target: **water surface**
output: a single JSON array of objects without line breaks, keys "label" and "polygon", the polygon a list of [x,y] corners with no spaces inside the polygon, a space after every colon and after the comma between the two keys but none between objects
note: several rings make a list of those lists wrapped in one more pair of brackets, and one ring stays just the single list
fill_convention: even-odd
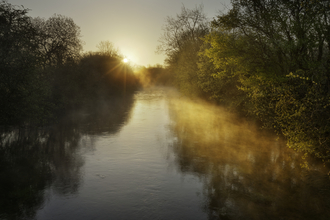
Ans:
[{"label": "water surface", "polygon": [[14,130],[1,133],[0,164],[0,219],[190,219],[330,219],[330,182],[327,168],[317,161],[308,160],[307,168],[301,154],[286,148],[284,141],[269,133],[260,131],[251,123],[244,121],[221,109],[196,100],[190,101],[176,94],[170,89],[157,87],[138,92],[133,97],[117,98],[107,103],[102,103],[97,109],[78,111],[66,117],[56,126],[35,130]]}]

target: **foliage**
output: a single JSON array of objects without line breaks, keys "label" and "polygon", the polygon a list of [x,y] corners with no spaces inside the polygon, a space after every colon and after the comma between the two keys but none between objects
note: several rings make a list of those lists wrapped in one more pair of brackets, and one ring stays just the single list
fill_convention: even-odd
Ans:
[{"label": "foliage", "polygon": [[245,94],[238,88],[243,86],[243,82],[247,78],[248,72],[244,63],[244,57],[241,56],[241,49],[246,46],[246,41],[239,39],[239,37],[233,34],[213,30],[211,33],[203,38],[204,43],[199,54],[200,58],[199,63],[199,70],[198,74],[199,80],[198,82],[200,87],[206,92],[207,92],[210,99],[214,100],[218,103],[226,106],[233,110],[243,107],[247,98]]},{"label": "foliage", "polygon": [[57,112],[67,112],[65,111],[84,107],[93,106],[98,102],[106,100],[113,96],[125,96],[125,94],[130,94],[136,90],[139,86],[138,80],[133,73],[132,69],[127,65],[122,62],[122,58],[117,56],[113,57],[103,54],[90,52],[82,55],[80,60],[76,63],[67,63],[55,69],[55,75],[52,87],[53,95],[53,103],[57,103]]},{"label": "foliage", "polygon": [[183,93],[191,95],[200,95],[201,91],[197,85],[198,77],[197,75],[198,69],[197,63],[198,59],[198,52],[202,43],[201,37],[205,36],[209,30],[208,21],[202,10],[203,10],[202,5],[191,10],[184,7],[181,8],[181,14],[176,15],[176,18],[170,17],[167,18],[166,23],[163,28],[164,32],[160,39],[160,44],[158,47],[158,52],[163,52],[167,57],[165,61],[169,70],[174,74],[176,84]]},{"label": "foliage", "polygon": [[93,53],[81,54],[82,45],[80,29],[71,18],[56,14],[48,19],[32,18],[27,15],[28,10],[23,7],[14,6],[3,0],[0,3],[0,104],[0,125],[9,126],[21,126],[45,124],[54,119],[60,113],[85,106],[92,105],[99,100],[105,99],[115,95],[123,95],[134,92],[138,87],[138,82],[132,71],[131,67],[122,63],[122,58],[114,48],[112,43],[106,41],[99,44],[100,53]]},{"label": "foliage", "polygon": [[323,159],[323,161],[329,161],[330,157],[329,147],[330,145],[330,125],[329,121],[330,103],[330,99],[328,94],[324,94],[321,87],[316,83],[305,77],[290,73],[288,77],[290,81],[282,86],[275,108],[276,118],[275,116],[273,125],[279,127],[281,131],[288,139],[288,146],[292,148],[304,151]]},{"label": "foliage", "polygon": [[82,44],[80,32],[80,28],[74,23],[73,19],[60,15],[55,15],[46,20],[39,17],[32,19],[33,28],[35,29],[38,34],[36,39],[33,39],[39,44],[38,51],[43,59],[45,66],[58,66],[64,64],[65,62],[74,60],[78,58],[82,49]]},{"label": "foliage", "polygon": [[21,123],[26,123],[30,121],[42,121],[42,118],[37,118],[38,116],[47,114],[48,104],[43,101],[48,98],[49,92],[42,71],[36,68],[39,64],[39,57],[37,54],[38,44],[35,40],[37,34],[33,26],[30,18],[26,15],[28,10],[21,7],[17,7],[10,4],[5,1],[1,1],[0,4],[0,104],[0,123],[5,124],[12,123],[16,124]]},{"label": "foliage", "polygon": [[329,160],[329,121],[330,115],[329,106],[330,82],[329,77],[330,25],[329,21],[330,7],[327,1],[313,1],[297,0],[293,1],[279,0],[256,1],[248,0],[232,0],[232,9],[225,14],[219,15],[213,22],[213,31],[204,38],[204,44],[200,52],[199,75],[201,88],[219,102],[227,105],[231,102],[235,106],[243,106],[246,112],[259,118],[266,127],[274,129],[287,137],[289,146],[312,154],[325,160]]}]

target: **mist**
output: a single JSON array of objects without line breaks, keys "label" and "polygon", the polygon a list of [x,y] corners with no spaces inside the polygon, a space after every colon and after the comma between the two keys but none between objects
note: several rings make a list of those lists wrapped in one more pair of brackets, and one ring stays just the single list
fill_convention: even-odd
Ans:
[{"label": "mist", "polygon": [[[139,7],[120,2],[121,10],[126,6],[125,13],[111,18],[117,26],[103,25],[103,21],[93,27],[116,35],[94,36],[105,40],[95,43],[96,50],[84,51],[84,33],[76,21],[67,15],[55,14],[46,18],[37,16],[32,17],[29,9],[0,0],[0,195],[0,219],[143,219],[330,219],[330,213],[330,74],[329,2],[325,0],[315,1],[275,1],[231,0],[231,5],[212,18],[205,13],[203,3],[189,7],[183,4],[174,10],[172,4],[168,15],[159,26],[158,46],[151,51],[143,44],[155,30],[146,24],[157,16],[156,10],[148,16],[154,16],[137,25],[133,15],[148,7],[139,2]],[[142,66],[136,63],[148,54],[151,64],[158,55],[165,57],[162,64]],[[112,9],[119,10],[118,4],[111,2]],[[133,13],[123,19],[122,15],[129,11]],[[91,22],[97,21],[91,16],[87,16]],[[139,54],[137,48],[144,49]]]},{"label": "mist", "polygon": [[[296,152],[286,147],[286,140],[270,131],[261,130],[254,122],[237,116],[218,106],[210,104],[202,100],[173,96],[169,101],[171,121],[171,132],[174,136],[172,147],[174,152],[173,159],[174,166],[182,173],[198,176],[204,185],[203,193],[206,198],[204,205],[210,219],[220,219],[224,218],[233,219],[276,219],[282,216],[294,216],[299,219],[310,219],[310,216],[318,216],[322,218],[330,214],[328,209],[330,190],[329,180],[326,174],[329,169],[320,162],[312,158],[307,159],[303,153]],[[298,214],[291,210],[299,210]]]}]

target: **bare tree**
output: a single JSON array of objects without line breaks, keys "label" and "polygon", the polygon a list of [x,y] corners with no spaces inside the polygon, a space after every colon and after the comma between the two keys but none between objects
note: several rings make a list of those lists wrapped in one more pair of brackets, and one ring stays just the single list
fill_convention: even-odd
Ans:
[{"label": "bare tree", "polygon": [[45,65],[59,65],[71,59],[75,59],[79,56],[82,49],[82,42],[81,38],[80,29],[74,22],[72,18],[67,17],[60,15],[55,15],[46,20],[42,18],[38,17],[33,19],[33,24],[34,28],[38,31],[38,37],[37,39],[39,47],[39,51],[45,59]]},{"label": "bare tree", "polygon": [[175,18],[167,16],[166,23],[163,27],[163,33],[159,40],[160,44],[157,48],[157,52],[164,53],[168,56],[170,56],[177,52],[181,50],[188,41],[200,41],[200,37],[204,36],[208,32],[209,28],[209,24],[208,20],[206,16],[203,12],[203,6],[201,5],[193,9],[188,9],[182,6],[181,11]]},{"label": "bare tree", "polygon": [[96,46],[99,50],[100,53],[104,55],[107,55],[112,57],[120,55],[119,54],[119,50],[115,48],[113,43],[107,40],[108,41],[102,41]]},{"label": "bare tree", "polygon": [[167,56],[165,62],[175,78],[176,83],[182,92],[188,94],[199,94],[199,88],[197,88],[198,74],[198,53],[203,42],[201,38],[205,36],[209,31],[209,23],[207,18],[203,11],[203,6],[201,5],[196,7],[193,9],[188,9],[182,6],[181,13],[176,15],[176,17],[167,17],[166,22],[163,28],[163,34],[159,40],[160,44],[157,49],[157,52],[163,53]]}]

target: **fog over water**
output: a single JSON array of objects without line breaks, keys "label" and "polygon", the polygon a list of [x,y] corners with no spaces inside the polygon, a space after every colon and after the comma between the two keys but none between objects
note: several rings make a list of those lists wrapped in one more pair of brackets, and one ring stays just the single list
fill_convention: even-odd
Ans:
[{"label": "fog over water", "polygon": [[163,87],[155,87],[138,91],[135,96],[115,99],[94,110],[87,110],[76,112],[66,117],[56,126],[37,130],[15,131],[4,131],[0,137],[0,195],[0,219],[328,219],[330,215],[330,180],[327,174],[330,169],[315,161],[308,160],[308,168],[304,167],[303,155],[285,147],[285,141],[265,131],[261,131],[251,122],[240,119],[220,108],[197,100],[189,100],[177,94],[174,90]]}]

